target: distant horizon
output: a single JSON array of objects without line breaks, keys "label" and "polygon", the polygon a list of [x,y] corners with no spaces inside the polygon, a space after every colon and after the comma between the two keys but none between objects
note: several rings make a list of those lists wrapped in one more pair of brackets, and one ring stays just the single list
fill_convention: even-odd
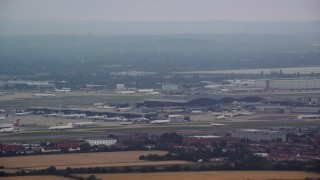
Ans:
[{"label": "distant horizon", "polygon": [[12,18],[42,19],[47,20],[54,19],[59,21],[66,20],[113,21],[139,21],[146,22],[163,21],[161,22],[174,21],[241,21],[259,22],[268,21],[309,21],[320,20],[320,1],[316,0],[300,1],[302,0],[267,0],[210,0],[190,0],[186,1],[182,0],[164,0],[160,1],[154,0],[98,0],[67,0],[69,1],[61,0],[2,0],[0,3],[0,18],[7,19]]},{"label": "distant horizon", "polygon": [[23,18],[24,17],[18,18],[7,18],[5,19],[0,17],[0,22],[3,21],[38,21],[59,22],[79,22],[90,23],[95,22],[116,23],[144,23],[172,23],[176,22],[191,23],[195,23],[218,22],[239,23],[294,23],[315,22],[320,22],[320,18],[319,20],[273,20],[275,21],[269,20],[264,21],[244,20],[157,20],[153,21],[135,20],[85,20],[64,19],[40,19],[42,18],[37,19]]},{"label": "distant horizon", "polygon": [[320,21],[276,21],[270,22],[230,21],[221,21],[223,20],[215,21],[98,21],[76,20],[31,20],[15,18],[5,19],[0,19],[0,35],[32,35],[41,34],[39,35],[48,34],[84,34],[107,35],[132,35],[136,34],[139,35],[148,34],[157,35],[180,34],[234,34],[232,33],[241,34],[316,34],[320,33]]}]

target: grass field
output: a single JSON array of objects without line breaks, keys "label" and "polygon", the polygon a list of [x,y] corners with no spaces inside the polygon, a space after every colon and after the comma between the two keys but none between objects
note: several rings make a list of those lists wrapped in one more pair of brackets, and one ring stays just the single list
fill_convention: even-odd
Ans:
[{"label": "grass field", "polygon": [[[120,174],[96,174],[96,178],[104,180],[139,180],[211,180],[215,179],[220,180],[281,180],[303,180],[307,177],[320,178],[320,174],[298,171],[217,171],[213,172],[184,172],[162,173],[142,173]],[[90,175],[83,175],[83,177],[87,177]]]},{"label": "grass field", "polygon": [[93,103],[97,102],[120,103],[133,103],[143,100],[145,96],[137,94],[133,95],[117,94],[95,93],[79,93],[75,92],[67,93],[63,93],[49,92],[57,95],[54,97],[36,97],[31,93],[26,93],[18,92],[16,93],[8,94],[0,96],[1,108],[22,108],[34,106],[57,107],[62,106],[60,105],[67,106],[80,106],[84,107],[88,106],[92,106]]},{"label": "grass field", "polygon": [[125,152],[111,152],[89,153],[61,154],[53,155],[26,156],[16,157],[5,157],[1,158],[1,165],[5,167],[5,169],[11,170],[13,169],[17,170],[24,169],[39,169],[46,168],[50,166],[56,166],[57,169],[64,169],[67,167],[77,168],[82,167],[99,167],[122,166],[150,165],[178,164],[185,164],[190,163],[185,161],[143,161],[138,159],[140,155],[156,154],[163,155],[168,152],[162,151],[127,151]]}]

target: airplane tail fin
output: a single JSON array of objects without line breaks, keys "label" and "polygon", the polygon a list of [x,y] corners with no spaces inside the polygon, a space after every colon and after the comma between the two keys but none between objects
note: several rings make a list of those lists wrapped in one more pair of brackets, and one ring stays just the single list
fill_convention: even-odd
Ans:
[{"label": "airplane tail fin", "polygon": [[20,125],[20,119],[17,119],[15,123],[14,124],[13,123],[14,127],[19,127]]},{"label": "airplane tail fin", "polygon": [[73,122],[71,123],[67,124],[70,126],[74,126],[75,122]]}]

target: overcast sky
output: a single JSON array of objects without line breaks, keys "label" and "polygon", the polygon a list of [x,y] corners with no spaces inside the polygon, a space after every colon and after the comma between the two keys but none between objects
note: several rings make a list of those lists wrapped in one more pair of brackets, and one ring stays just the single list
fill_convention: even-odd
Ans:
[{"label": "overcast sky", "polygon": [[73,20],[96,21],[215,21],[219,20],[236,21],[320,21],[320,0],[0,0],[0,19],[15,19],[17,18],[43,20]]}]

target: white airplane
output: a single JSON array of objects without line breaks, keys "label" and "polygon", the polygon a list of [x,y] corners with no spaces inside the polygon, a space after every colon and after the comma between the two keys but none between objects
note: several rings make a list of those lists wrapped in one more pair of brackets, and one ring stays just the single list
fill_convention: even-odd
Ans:
[{"label": "white airplane", "polygon": [[239,115],[251,116],[253,113],[248,111],[237,111],[236,114]]},{"label": "white airplane", "polygon": [[0,120],[5,120],[8,116],[8,114],[4,115],[6,116],[0,116]]},{"label": "white airplane", "polygon": [[168,115],[169,118],[174,118],[185,117],[183,115]]},{"label": "white airplane", "polygon": [[37,93],[33,94],[34,96],[39,97],[56,97],[56,94],[48,94],[40,93]]},{"label": "white airplane", "polygon": [[152,89],[139,89],[138,92],[141,93],[151,93],[155,91]]},{"label": "white airplane", "polygon": [[66,88],[62,87],[64,88],[60,89],[55,88],[54,91],[55,92],[59,92],[66,93],[71,92],[71,89],[70,88]]},{"label": "white airplane", "polygon": [[61,117],[68,118],[85,118],[86,116],[87,115],[82,113],[80,114],[71,114],[61,115]]},{"label": "white airplane", "polygon": [[118,110],[123,111],[127,111],[133,109],[133,107],[126,107],[124,108],[118,108]]},{"label": "white airplane", "polygon": [[145,94],[154,95],[161,95],[161,93],[159,92],[149,92]]},{"label": "white airplane", "polygon": [[210,123],[211,126],[218,127],[225,126],[226,124],[212,123]]},{"label": "white airplane", "polygon": [[115,117],[107,117],[103,119],[106,121],[125,121],[128,119],[123,117],[117,116]]},{"label": "white airplane", "polygon": [[73,125],[76,127],[83,127],[91,125],[95,125],[97,123],[94,121],[90,122],[73,122]]},{"label": "white airplane", "polygon": [[103,106],[99,109],[116,109],[116,106],[112,106],[106,105],[108,106]]},{"label": "white airplane", "polygon": [[0,129],[5,128],[9,128],[15,126],[19,126],[20,124],[20,119],[17,119],[15,123],[11,124],[0,124]]},{"label": "white airplane", "polygon": [[60,113],[52,113],[50,114],[45,114],[42,116],[49,117],[58,117],[63,115]]},{"label": "white airplane", "polygon": [[117,94],[135,94],[137,92],[133,91],[117,91]]},{"label": "white airplane", "polygon": [[84,118],[87,119],[92,119],[96,120],[101,119],[105,119],[105,116],[104,115],[98,116],[100,115],[97,115],[93,116],[88,116]]},{"label": "white airplane", "polygon": [[223,120],[227,118],[223,115],[222,116],[218,116],[214,118],[218,120]]},{"label": "white airplane", "polygon": [[20,119],[17,119],[15,123],[11,124],[1,124],[0,127],[0,133],[11,133],[15,131],[19,131],[19,128],[18,128],[20,125]]},{"label": "white airplane", "polygon": [[146,122],[150,120],[146,118],[132,118],[134,119],[130,119],[134,122]]},{"label": "white airplane", "polygon": [[15,131],[19,132],[18,131],[20,130],[14,127],[8,127],[10,128],[6,128],[0,129],[0,133],[13,133]]},{"label": "white airplane", "polygon": [[149,123],[153,124],[162,124],[172,122],[169,120],[154,120]]},{"label": "white airplane", "polygon": [[17,112],[13,114],[16,116],[22,116],[29,115],[35,112],[31,111],[27,111],[29,112]]},{"label": "white airplane", "polygon": [[190,112],[193,114],[201,114],[203,112],[200,110],[194,110]]},{"label": "white airplane", "polygon": [[74,123],[70,123],[67,125],[62,126],[64,125],[61,126],[52,126],[47,129],[52,130],[62,130],[74,128]]},{"label": "white airplane", "polygon": [[133,124],[133,122],[121,122],[120,125],[128,125]]}]

